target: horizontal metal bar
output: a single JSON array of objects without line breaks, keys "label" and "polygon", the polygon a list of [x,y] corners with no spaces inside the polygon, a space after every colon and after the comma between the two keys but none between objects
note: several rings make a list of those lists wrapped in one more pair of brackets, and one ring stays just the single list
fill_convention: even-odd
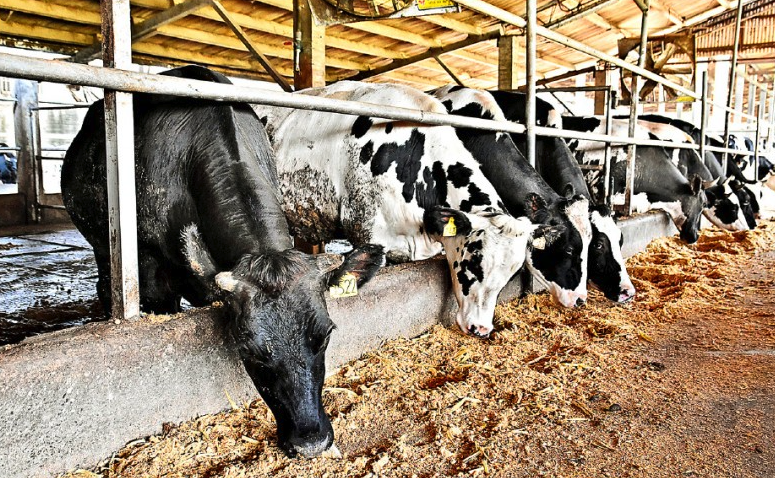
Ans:
[{"label": "horizontal metal bar", "polygon": [[3,102],[16,103],[16,100],[12,98],[6,98],[0,97],[0,102]]},{"label": "horizontal metal bar", "polygon": [[47,160],[54,161],[54,160],[61,161],[65,159],[62,157],[44,156],[38,156],[38,159],[43,160]]},{"label": "horizontal metal bar", "polygon": [[82,104],[80,105],[63,105],[59,106],[55,105],[51,106],[41,106],[30,108],[34,111],[47,110],[59,110],[78,109],[89,108],[92,104]]},{"label": "horizontal metal bar", "polygon": [[607,91],[612,88],[609,86],[585,86],[581,87],[547,87],[537,88],[537,93],[548,92],[588,92],[603,91]]},{"label": "horizontal metal bar", "polygon": [[65,206],[61,205],[50,205],[38,203],[37,202],[36,207],[43,209],[65,210],[66,210]]},{"label": "horizontal metal bar", "polygon": [[330,112],[343,114],[360,115],[434,125],[443,125],[519,133],[524,133],[525,127],[515,123],[481,119],[375,104],[265,90],[252,87],[224,84],[96,67],[86,65],[23,57],[0,53],[0,75],[38,80],[98,87],[133,93],[152,93],[224,101],[233,101]]},{"label": "horizontal metal bar", "polygon": [[22,149],[18,147],[0,147],[0,153],[8,151],[8,152],[19,151]]}]

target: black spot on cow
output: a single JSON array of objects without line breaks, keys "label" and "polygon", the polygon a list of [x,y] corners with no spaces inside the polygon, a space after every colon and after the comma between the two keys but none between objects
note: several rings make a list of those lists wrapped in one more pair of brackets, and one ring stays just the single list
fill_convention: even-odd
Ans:
[{"label": "black spot on cow", "polygon": [[369,141],[361,148],[359,159],[361,163],[365,165],[372,159],[373,155],[373,142]]},{"label": "black spot on cow", "polygon": [[649,139],[652,140],[659,140],[659,137],[651,132],[649,130],[648,135]]},{"label": "black spot on cow", "polygon": [[392,132],[393,128],[393,124],[392,122],[388,122],[385,127],[385,133],[388,134]]},{"label": "black spot on cow", "polygon": [[454,261],[453,264],[453,268],[456,269],[457,269],[459,265],[458,261]]},{"label": "black spot on cow", "polygon": [[[506,206],[505,205],[502,201],[498,200],[497,203],[497,207],[501,210],[507,210]],[[488,210],[492,210],[492,208],[487,208]]]},{"label": "black spot on cow", "polygon": [[469,198],[460,202],[460,209],[465,212],[470,212],[474,206],[483,206],[491,204],[489,196],[483,192],[481,190],[476,184],[470,183],[468,187]]},{"label": "black spot on cow", "polygon": [[425,166],[423,173],[422,182],[416,185],[415,197],[419,206],[424,209],[428,208],[435,205],[441,205],[449,207],[447,200],[447,176],[440,161],[435,161],[431,169]]},{"label": "black spot on cow", "polygon": [[575,151],[579,144],[579,140],[577,139],[573,139],[568,145],[569,149],[573,151]]},{"label": "black spot on cow", "polygon": [[[478,241],[474,241],[469,244],[467,249],[473,254],[474,253],[479,253],[483,248],[483,241],[481,240],[476,240]],[[477,231],[477,237],[481,232],[483,231]]]},{"label": "black spot on cow", "polygon": [[[408,204],[415,195],[415,185],[421,165],[421,158],[424,152],[425,135],[414,129],[407,142],[403,144],[389,143],[382,144],[373,155],[369,155],[371,161],[370,168],[373,176],[378,176],[388,171],[392,165],[396,164],[396,177],[403,185],[402,195]],[[374,149],[370,140],[363,148],[360,157],[361,163],[365,164],[370,160],[365,156]]]},{"label": "black spot on cow", "polygon": [[[460,269],[457,274],[458,280],[461,286],[462,290],[464,296],[469,294],[471,285],[478,281],[479,282],[483,281],[484,275],[482,265],[482,258],[480,254],[476,253],[472,253],[469,258],[463,260],[460,264]],[[469,271],[473,278],[469,277]]]},{"label": "black spot on cow", "polygon": [[473,171],[468,167],[458,162],[450,166],[447,170],[447,176],[452,183],[454,187],[459,188],[463,187],[469,184]]},{"label": "black spot on cow", "polygon": [[366,134],[373,124],[373,121],[369,117],[363,116],[358,116],[358,117],[353,124],[351,132],[353,136],[357,138],[361,138]]},{"label": "black spot on cow", "polygon": [[419,232],[421,235],[424,234],[424,227],[421,225],[419,228]]}]

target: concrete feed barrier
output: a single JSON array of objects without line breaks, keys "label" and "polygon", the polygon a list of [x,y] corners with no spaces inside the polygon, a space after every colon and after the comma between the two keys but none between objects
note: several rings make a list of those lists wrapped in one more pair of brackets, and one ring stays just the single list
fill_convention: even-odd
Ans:
[{"label": "concrete feed barrier", "polygon": [[[240,405],[259,396],[222,332],[221,309],[208,307],[170,318],[147,317],[135,323],[96,323],[36,337],[18,344],[0,348],[0,467],[0,478],[48,477],[73,468],[94,466],[129,441],[161,432],[163,422],[176,423],[229,408],[228,396]],[[326,356],[329,371],[380,346],[384,341],[398,337],[414,337],[436,322],[452,323],[457,307],[446,261],[439,259],[384,268],[356,297],[328,300],[329,311],[337,326]],[[651,239],[676,232],[664,213],[654,213],[623,221],[626,257],[643,249]],[[501,294],[500,300],[509,300],[518,295],[522,287],[516,279]]]}]

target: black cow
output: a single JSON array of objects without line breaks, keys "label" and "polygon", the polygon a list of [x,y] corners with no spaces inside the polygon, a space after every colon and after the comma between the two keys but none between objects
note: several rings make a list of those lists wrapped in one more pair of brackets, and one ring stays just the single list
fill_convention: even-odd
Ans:
[{"label": "black cow", "polygon": [[[223,299],[229,329],[249,376],[276,417],[280,447],[291,455],[315,456],[333,444],[333,430],[320,398],[325,371],[325,353],[334,325],[327,312],[324,291],[348,272],[356,276],[358,284],[366,283],[384,261],[381,247],[369,245],[353,252],[336,271],[325,271],[315,258],[292,249],[288,226],[280,205],[274,157],[260,121],[248,105],[135,94],[135,148],[141,308],[146,312],[167,313],[178,311],[181,296],[197,307]],[[63,200],[73,222],[93,247],[99,271],[98,294],[106,310],[110,311],[110,274],[103,101],[91,105],[81,129],[65,156],[62,172]],[[163,74],[226,83],[227,78],[199,67],[186,67]]]},{"label": "black cow", "polygon": [[[554,191],[567,196],[575,193],[583,195],[590,201],[590,219],[593,233],[590,244],[587,265],[589,279],[608,299],[619,302],[628,302],[635,296],[635,289],[629,277],[621,250],[623,243],[623,235],[613,219],[610,209],[604,205],[595,205],[578,164],[565,142],[558,138],[543,136],[536,136],[536,171]],[[526,95],[522,93],[499,91],[490,91],[507,120],[524,124],[526,118],[525,113]],[[542,126],[553,127],[563,127],[561,117],[551,104],[537,97],[536,112],[536,123]],[[526,150],[526,138],[524,134],[511,134],[512,138],[523,155]]]},{"label": "black cow", "polygon": [[[698,176],[692,176],[691,180],[683,176],[665,149],[660,147],[638,146],[635,164],[634,193],[644,193],[648,205],[641,209],[661,209],[667,211],[680,233],[681,239],[690,244],[698,240],[700,220],[707,200],[702,187],[702,179]],[[584,140],[571,140],[569,146],[581,164],[594,165],[601,165],[604,157],[604,143]],[[611,147],[611,172],[613,192],[623,192],[625,188],[626,164],[626,147]],[[563,116],[563,128],[572,130],[599,133],[603,132],[602,119],[594,117]],[[599,171],[594,171],[588,178],[588,183],[593,194],[601,188]],[[614,125],[613,135],[625,133],[627,125],[623,123]],[[641,138],[648,139],[648,132],[635,130]]]}]

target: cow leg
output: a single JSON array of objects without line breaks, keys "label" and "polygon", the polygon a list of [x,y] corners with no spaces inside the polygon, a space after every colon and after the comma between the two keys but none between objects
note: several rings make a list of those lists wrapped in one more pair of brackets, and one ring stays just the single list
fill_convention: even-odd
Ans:
[{"label": "cow leg", "polygon": [[148,312],[161,314],[176,313],[180,311],[180,295],[175,286],[175,275],[173,270],[161,260],[147,250],[142,247],[139,252],[139,269],[141,310]]}]

